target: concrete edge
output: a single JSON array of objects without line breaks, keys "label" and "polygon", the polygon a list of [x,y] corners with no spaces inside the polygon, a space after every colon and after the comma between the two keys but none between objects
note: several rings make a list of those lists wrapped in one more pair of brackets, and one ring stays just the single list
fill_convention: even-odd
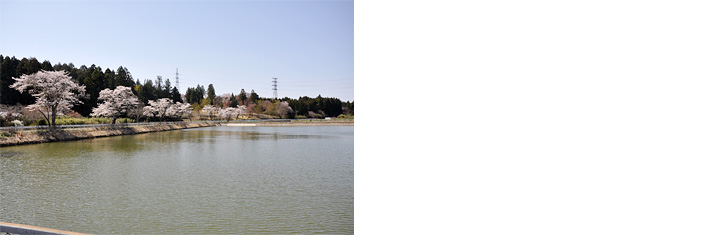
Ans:
[{"label": "concrete edge", "polygon": [[19,234],[31,234],[54,235],[86,235],[88,234],[62,230],[47,228],[36,226],[20,224],[10,223],[4,222],[0,222],[0,232],[4,233]]}]

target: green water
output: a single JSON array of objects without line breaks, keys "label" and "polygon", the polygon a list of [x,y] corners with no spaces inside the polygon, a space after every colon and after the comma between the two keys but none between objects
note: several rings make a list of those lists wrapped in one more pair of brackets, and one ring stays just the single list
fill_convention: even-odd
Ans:
[{"label": "green water", "polygon": [[101,234],[113,233],[168,234],[186,233],[223,234],[282,234],[291,233],[314,234],[350,234],[354,232],[353,213],[353,139],[354,131],[352,126],[315,126],[311,127],[213,127],[68,142],[51,143],[0,148],[0,221],[25,224],[79,232]]}]

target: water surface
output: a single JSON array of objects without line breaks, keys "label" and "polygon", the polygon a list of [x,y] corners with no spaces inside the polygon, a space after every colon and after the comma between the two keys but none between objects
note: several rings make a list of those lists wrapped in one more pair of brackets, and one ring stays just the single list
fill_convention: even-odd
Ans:
[{"label": "water surface", "polygon": [[213,127],[65,142],[61,142],[0,148],[0,221],[25,224],[88,233],[154,233],[238,233],[265,234],[306,233],[344,234],[353,233],[353,132],[353,126],[313,126],[309,127]]}]

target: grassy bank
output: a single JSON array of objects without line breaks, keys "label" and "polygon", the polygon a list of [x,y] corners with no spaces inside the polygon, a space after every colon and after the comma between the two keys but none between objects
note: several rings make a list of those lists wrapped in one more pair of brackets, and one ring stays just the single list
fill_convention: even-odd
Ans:
[{"label": "grassy bank", "polygon": [[63,141],[67,141],[94,138],[123,135],[127,135],[154,132],[213,126],[217,125],[217,123],[205,122],[197,123],[166,123],[153,125],[131,126],[123,126],[75,129],[48,131],[44,130],[36,131],[3,131],[0,135],[0,146],[7,146],[50,142]]}]

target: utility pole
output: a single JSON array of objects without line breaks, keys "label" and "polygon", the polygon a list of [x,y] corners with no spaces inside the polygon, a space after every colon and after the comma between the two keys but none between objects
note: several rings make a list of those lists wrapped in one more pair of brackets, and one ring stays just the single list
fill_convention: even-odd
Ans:
[{"label": "utility pole", "polygon": [[273,96],[276,101],[277,99],[277,78],[273,78]]}]

